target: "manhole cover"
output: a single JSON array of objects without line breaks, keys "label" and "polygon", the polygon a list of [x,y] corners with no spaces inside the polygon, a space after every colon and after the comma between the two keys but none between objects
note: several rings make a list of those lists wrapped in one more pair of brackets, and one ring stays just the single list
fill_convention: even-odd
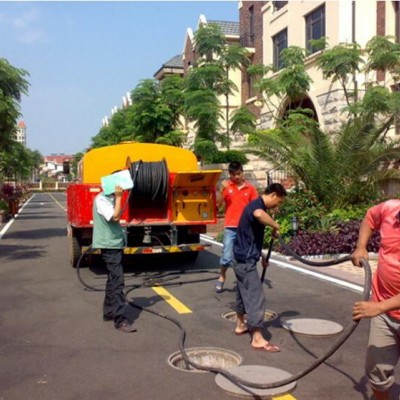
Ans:
[{"label": "manhole cover", "polygon": [[339,333],[343,331],[343,327],[339,324],[331,321],[319,319],[303,318],[295,318],[297,319],[292,319],[281,322],[282,327],[286,329],[295,333],[312,336],[325,336],[334,335]]},{"label": "manhole cover", "polygon": [[[278,318],[278,314],[275,312],[271,310],[266,310],[264,316],[264,322],[270,322]],[[236,322],[236,312],[234,311],[230,311],[228,312],[224,312],[222,315],[223,318],[229,320],[233,322]],[[246,319],[246,314],[245,316],[245,321]]]},{"label": "manhole cover", "polygon": [[[296,381],[293,382],[280,387],[268,389],[259,389],[244,385],[240,387],[220,374],[217,374],[215,380],[216,384],[227,393],[236,397],[254,399],[272,399],[274,396],[287,394],[294,389],[296,385]],[[248,365],[241,366],[230,368],[227,372],[249,382],[257,384],[266,384],[278,382],[290,378],[292,375],[283,370],[266,366]]]},{"label": "manhole cover", "polygon": [[[242,361],[242,357],[238,354],[232,351],[225,349],[209,347],[199,348],[193,348],[185,349],[185,352],[191,361],[203,367],[210,367],[222,369],[228,369],[240,365]],[[168,359],[168,363],[174,368],[189,372],[209,372],[204,370],[194,368],[192,365],[186,363],[180,351],[171,355]]]}]

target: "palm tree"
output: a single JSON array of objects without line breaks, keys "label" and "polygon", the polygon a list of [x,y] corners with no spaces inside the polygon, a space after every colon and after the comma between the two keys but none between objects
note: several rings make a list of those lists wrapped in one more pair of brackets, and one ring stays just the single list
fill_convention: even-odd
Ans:
[{"label": "palm tree", "polygon": [[400,171],[383,167],[400,159],[400,140],[382,142],[377,139],[382,133],[362,117],[358,117],[344,124],[342,128],[334,137],[319,129],[315,121],[298,110],[290,112],[288,117],[279,128],[268,131],[260,131],[255,134],[258,139],[257,145],[248,144],[245,149],[277,167],[283,165],[297,182],[313,192],[319,201],[331,209],[364,202],[378,193],[381,184],[393,179],[400,181]]}]

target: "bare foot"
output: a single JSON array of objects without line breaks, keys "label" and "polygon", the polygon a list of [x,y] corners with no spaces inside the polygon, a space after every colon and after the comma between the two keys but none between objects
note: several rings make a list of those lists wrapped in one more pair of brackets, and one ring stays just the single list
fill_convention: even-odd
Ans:
[{"label": "bare foot", "polygon": [[267,352],[276,353],[274,352],[279,352],[281,351],[279,347],[275,345],[270,342],[269,342],[263,346],[256,346],[252,345],[252,348],[258,350],[263,350]]}]

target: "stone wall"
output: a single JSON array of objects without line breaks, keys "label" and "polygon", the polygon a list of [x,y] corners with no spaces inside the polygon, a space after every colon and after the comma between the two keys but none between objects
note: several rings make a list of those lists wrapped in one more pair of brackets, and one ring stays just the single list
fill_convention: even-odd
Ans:
[{"label": "stone wall", "polygon": [[339,112],[347,105],[343,91],[340,89],[337,90],[331,91],[317,96],[318,105],[321,111],[322,117],[322,122],[327,132],[331,132],[339,129],[343,121],[344,116]]}]

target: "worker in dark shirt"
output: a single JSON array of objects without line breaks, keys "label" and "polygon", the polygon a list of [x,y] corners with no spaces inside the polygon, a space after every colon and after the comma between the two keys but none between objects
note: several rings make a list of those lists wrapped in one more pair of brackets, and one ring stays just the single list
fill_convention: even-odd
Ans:
[{"label": "worker in dark shirt", "polygon": [[[256,268],[261,256],[262,265],[265,269],[269,262],[262,257],[262,251],[265,227],[270,226],[273,230],[273,236],[279,231],[280,226],[266,211],[278,208],[286,196],[286,190],[281,184],[275,183],[269,185],[261,196],[247,205],[244,209],[238,225],[237,234],[233,249],[235,262],[233,267],[237,281],[236,311],[237,315],[235,334],[240,335],[250,333],[252,337],[251,346],[255,349],[264,350],[268,352],[279,352],[280,348],[266,340],[263,336],[261,330],[265,312],[265,297],[262,283]],[[245,313],[248,317],[245,322]]]}]

